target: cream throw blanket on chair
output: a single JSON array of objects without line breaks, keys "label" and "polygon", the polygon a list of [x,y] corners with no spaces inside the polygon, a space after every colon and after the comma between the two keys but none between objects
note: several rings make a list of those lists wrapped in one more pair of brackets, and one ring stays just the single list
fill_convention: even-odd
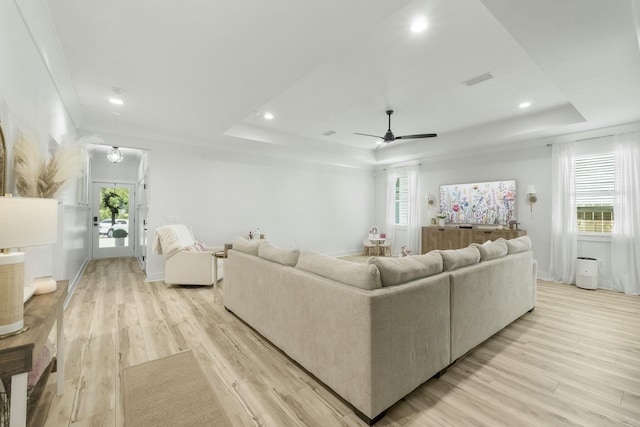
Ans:
[{"label": "cream throw blanket on chair", "polygon": [[164,259],[169,259],[183,248],[195,244],[195,240],[191,231],[186,225],[180,224],[175,224],[158,227],[155,234],[153,248],[154,254],[164,255]]}]

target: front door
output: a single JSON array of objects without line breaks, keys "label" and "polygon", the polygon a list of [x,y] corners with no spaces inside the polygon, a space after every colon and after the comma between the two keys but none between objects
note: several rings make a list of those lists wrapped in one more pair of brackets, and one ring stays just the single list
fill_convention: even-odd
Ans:
[{"label": "front door", "polygon": [[125,257],[134,255],[134,248],[136,228],[134,223],[135,213],[134,185],[113,183],[95,182],[93,186],[93,258]]}]

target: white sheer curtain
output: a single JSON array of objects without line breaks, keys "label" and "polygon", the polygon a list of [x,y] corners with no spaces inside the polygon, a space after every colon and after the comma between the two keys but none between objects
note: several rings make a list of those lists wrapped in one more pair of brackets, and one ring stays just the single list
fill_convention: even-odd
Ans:
[{"label": "white sheer curtain", "polygon": [[387,171],[387,184],[386,207],[386,217],[385,232],[392,240],[391,254],[395,254],[396,241],[395,236],[395,191],[396,181],[399,175],[395,169],[389,168]]},{"label": "white sheer curtain", "polygon": [[420,189],[419,166],[412,166],[407,168],[408,188],[409,201],[408,204],[407,237],[407,245],[411,250],[413,254],[420,254],[420,248],[421,238],[420,234],[421,230],[420,221]]},{"label": "white sheer curtain", "polygon": [[636,295],[640,294],[640,133],[634,132],[614,136],[615,154],[614,219],[612,238],[612,271],[613,289],[627,293]]},{"label": "white sheer curtain", "polygon": [[575,146],[573,142],[559,144],[554,144],[552,148],[552,211],[551,234],[551,252],[550,269],[552,280],[565,283],[575,283],[575,263],[577,255],[577,217],[575,191]]}]

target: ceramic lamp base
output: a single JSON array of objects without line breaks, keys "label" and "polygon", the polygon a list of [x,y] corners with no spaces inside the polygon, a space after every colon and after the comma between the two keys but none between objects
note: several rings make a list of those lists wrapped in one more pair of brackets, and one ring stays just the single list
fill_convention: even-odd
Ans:
[{"label": "ceramic lamp base", "polygon": [[0,254],[0,335],[11,334],[21,330],[24,326],[23,316],[24,312],[24,253],[18,252],[4,254]]}]

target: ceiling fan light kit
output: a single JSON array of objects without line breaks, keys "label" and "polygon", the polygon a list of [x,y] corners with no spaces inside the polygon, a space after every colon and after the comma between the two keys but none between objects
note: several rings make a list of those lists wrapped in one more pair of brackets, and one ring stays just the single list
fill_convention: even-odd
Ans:
[{"label": "ceiling fan light kit", "polygon": [[[394,111],[390,109],[385,111],[388,117],[388,129],[384,136],[373,135],[369,134],[359,133],[354,133],[357,135],[368,136],[378,138],[382,140],[386,144],[394,142],[396,140],[405,139],[417,139],[437,137],[437,134],[433,133],[423,134],[415,134],[411,135],[395,136],[391,130],[391,116]],[[380,142],[377,144],[380,145]]]}]

